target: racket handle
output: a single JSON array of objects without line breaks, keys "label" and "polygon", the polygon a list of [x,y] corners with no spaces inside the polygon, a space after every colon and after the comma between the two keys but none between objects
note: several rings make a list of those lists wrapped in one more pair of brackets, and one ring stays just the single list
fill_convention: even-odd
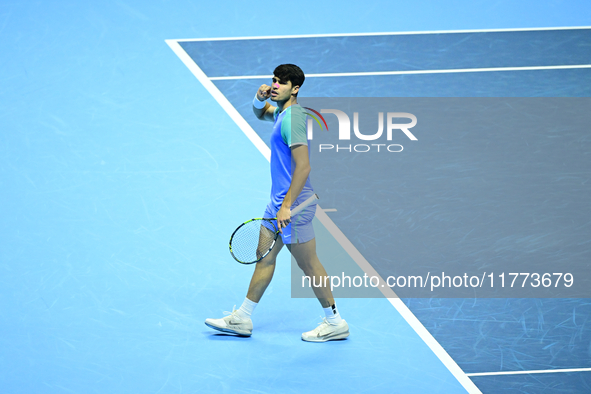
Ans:
[{"label": "racket handle", "polygon": [[300,213],[301,211],[314,202],[319,199],[318,194],[314,194],[311,196],[291,211],[291,216],[293,217]]}]

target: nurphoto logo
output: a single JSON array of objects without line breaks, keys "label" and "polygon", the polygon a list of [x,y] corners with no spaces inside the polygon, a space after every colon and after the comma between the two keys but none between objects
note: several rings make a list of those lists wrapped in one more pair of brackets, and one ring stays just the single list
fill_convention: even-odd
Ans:
[{"label": "nurphoto logo", "polygon": [[[321,130],[328,129],[327,122],[321,114],[331,114],[336,115],[338,122],[338,141],[351,141],[352,137],[351,130],[351,122],[349,116],[343,111],[336,109],[321,109],[319,112],[310,108],[306,107],[304,108],[314,113],[307,113],[310,117],[307,122],[307,134],[309,140],[313,140],[314,123],[313,120],[318,124]],[[417,117],[411,113],[399,112],[386,112],[386,141],[391,141],[395,131],[400,131],[412,141],[417,141],[417,138],[413,135],[409,129],[413,128],[417,123]],[[403,146],[399,144],[378,143],[344,144],[324,144],[319,144],[319,152],[325,152],[329,151],[338,152],[358,152],[362,153],[372,151],[378,152],[383,151],[391,152],[395,153],[403,151]],[[377,116],[378,124],[378,128],[376,132],[367,134],[361,132],[359,125],[359,112],[353,112],[353,132],[356,139],[363,141],[376,141],[381,140],[384,133],[384,112],[378,112]],[[408,119],[411,123],[397,123],[401,119]]]}]

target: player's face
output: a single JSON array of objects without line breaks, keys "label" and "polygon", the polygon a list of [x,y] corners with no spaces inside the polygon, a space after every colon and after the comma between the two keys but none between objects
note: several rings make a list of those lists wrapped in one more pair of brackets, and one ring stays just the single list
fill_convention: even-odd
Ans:
[{"label": "player's face", "polygon": [[272,80],[271,100],[277,102],[285,102],[291,99],[292,93],[296,93],[299,87],[292,87],[291,81],[282,81],[278,79],[275,75]]}]

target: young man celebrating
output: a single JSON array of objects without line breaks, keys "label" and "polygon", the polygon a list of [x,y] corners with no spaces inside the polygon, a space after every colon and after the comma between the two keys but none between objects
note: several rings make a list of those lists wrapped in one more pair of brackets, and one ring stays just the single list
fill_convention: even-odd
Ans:
[{"label": "young man celebrating", "polygon": [[[253,328],[251,316],[273,276],[277,255],[285,244],[305,274],[320,283],[327,274],[316,254],[316,244],[312,222],[317,204],[312,204],[303,210],[292,223],[290,210],[314,194],[309,178],[310,168],[308,144],[306,132],[306,115],[304,110],[297,102],[297,94],[305,79],[304,73],[297,65],[285,64],[275,68],[271,86],[263,84],[258,90],[253,101],[253,110],[258,119],[274,122],[271,138],[271,171],[272,181],[271,200],[265,211],[265,218],[277,218],[277,226],[281,232],[281,236],[270,253],[257,263],[246,297],[241,307],[222,319],[206,319],[205,324],[213,329],[250,337]],[[322,342],[349,337],[348,323],[340,317],[330,287],[312,287],[327,316],[316,329],[302,334],[303,341]],[[269,105],[267,98],[276,103],[277,107]]]}]

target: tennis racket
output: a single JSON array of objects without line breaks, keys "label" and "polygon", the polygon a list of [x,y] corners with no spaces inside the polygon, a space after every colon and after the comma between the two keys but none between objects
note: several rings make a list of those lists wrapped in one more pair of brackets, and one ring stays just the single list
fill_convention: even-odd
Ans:
[{"label": "tennis racket", "polygon": [[[256,218],[247,221],[240,225],[233,233],[229,242],[229,249],[233,258],[240,263],[245,264],[253,264],[263,259],[273,248],[279,235],[279,230],[276,224],[276,218]],[[291,216],[293,217],[300,213],[300,212],[319,198],[316,194],[314,194],[291,211]]]}]

